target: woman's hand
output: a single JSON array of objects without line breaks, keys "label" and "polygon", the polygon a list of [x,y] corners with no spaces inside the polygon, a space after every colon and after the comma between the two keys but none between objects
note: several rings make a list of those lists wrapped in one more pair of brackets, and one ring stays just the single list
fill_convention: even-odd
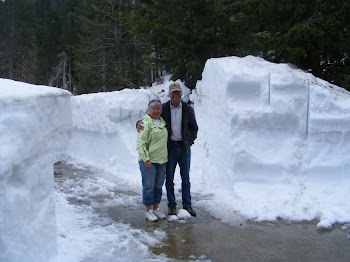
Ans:
[{"label": "woman's hand", "polygon": [[152,166],[152,164],[150,160],[146,161],[145,164],[146,168],[151,168]]}]

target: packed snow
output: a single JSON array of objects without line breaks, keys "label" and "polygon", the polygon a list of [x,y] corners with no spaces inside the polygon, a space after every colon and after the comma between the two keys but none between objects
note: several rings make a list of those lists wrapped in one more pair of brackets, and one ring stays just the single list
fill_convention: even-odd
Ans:
[{"label": "packed snow", "polygon": [[53,196],[53,187],[54,183],[53,170],[53,164],[65,157],[72,126],[71,94],[65,90],[44,86],[36,86],[9,80],[0,79],[0,221],[0,261],[46,261],[57,253],[55,205],[55,200]]},{"label": "packed snow", "polygon": [[[350,153],[350,94],[345,90],[285,64],[274,64],[259,58],[249,56],[244,58],[233,57],[209,59],[195,90],[191,92],[181,81],[177,80],[184,90],[184,101],[192,100],[199,128],[198,137],[192,148],[191,179],[194,209],[201,208],[226,223],[234,225],[238,216],[251,221],[273,221],[280,219],[291,221],[318,221],[317,229],[330,229],[336,223],[347,225],[350,221]],[[78,163],[85,163],[105,170],[114,176],[116,180],[132,190],[141,189],[141,180],[137,161],[135,124],[147,111],[148,102],[158,96],[162,102],[168,101],[167,90],[172,81],[166,78],[164,82],[143,89],[73,96],[60,89],[30,85],[0,78],[0,158],[1,162],[0,171],[0,228],[2,233],[0,239],[0,261],[20,261],[21,256],[26,256],[28,261],[44,261],[58,252],[57,261],[76,261],[105,243],[113,241],[118,251],[129,243],[139,256],[125,259],[141,260],[150,255],[143,237],[150,246],[155,245],[165,237],[166,232],[159,232],[153,236],[138,232],[126,225],[118,223],[100,224],[93,220],[94,213],[86,207],[75,208],[66,201],[69,193],[55,192],[56,204],[57,230],[55,226],[55,215],[52,190],[53,186],[52,164],[64,158],[64,151]],[[66,180],[65,186],[74,188],[74,196],[83,198],[88,194],[100,194],[108,199],[99,205],[122,205],[123,200],[113,199],[113,183],[96,178],[98,182],[92,178],[81,184]],[[181,211],[178,218],[169,218],[168,223],[185,223],[189,215]],[[176,192],[182,186],[178,169],[175,181]],[[128,205],[136,205],[137,199],[127,198]],[[14,245],[19,246],[18,250],[11,249]],[[39,254],[36,259],[32,259],[34,254]],[[116,251],[111,256],[117,256]]]},{"label": "packed snow", "polygon": [[350,220],[350,153],[350,95],[347,91],[302,71],[294,69],[286,64],[274,64],[258,58],[250,56],[243,58],[233,57],[207,60],[202,79],[197,85],[193,97],[199,128],[198,140],[194,148],[191,175],[194,188],[214,195],[214,199],[197,204],[213,212],[217,218],[230,223],[232,212],[236,212],[249,219],[260,221],[282,219],[296,221],[317,219],[321,221],[317,228],[329,228],[329,224],[344,223]]},{"label": "packed snow", "polygon": [[[243,58],[236,57],[212,59],[207,61],[202,78],[190,96],[193,102],[199,129],[198,138],[192,148],[191,179],[192,193],[213,196],[205,200],[194,202],[193,205],[205,209],[226,223],[234,224],[237,214],[254,221],[273,221],[281,218],[286,220],[299,221],[316,219],[320,221],[317,228],[329,228],[329,224],[344,223],[350,221],[350,179],[348,175],[350,168],[350,127],[350,94],[345,90],[286,64],[276,64],[251,56]],[[168,86],[173,82],[167,79],[164,83],[146,89],[77,96],[72,98],[74,126],[70,154],[91,164],[104,168],[137,184],[140,182],[135,145],[136,138],[135,123],[145,114],[148,101],[156,95],[164,102],[169,99],[167,95]],[[180,189],[181,179],[177,175],[175,185]],[[185,89],[184,93],[188,94],[187,89],[180,80],[176,81]],[[127,118],[124,112],[130,112]]]}]

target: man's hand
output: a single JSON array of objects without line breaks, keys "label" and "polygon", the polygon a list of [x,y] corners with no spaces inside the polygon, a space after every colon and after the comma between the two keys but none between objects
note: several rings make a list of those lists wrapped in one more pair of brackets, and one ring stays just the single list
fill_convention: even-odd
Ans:
[{"label": "man's hand", "polygon": [[142,120],[138,122],[137,125],[137,132],[139,133],[140,132],[144,129],[143,122]]},{"label": "man's hand", "polygon": [[146,168],[152,168],[152,164],[150,160],[146,161],[145,164]]}]

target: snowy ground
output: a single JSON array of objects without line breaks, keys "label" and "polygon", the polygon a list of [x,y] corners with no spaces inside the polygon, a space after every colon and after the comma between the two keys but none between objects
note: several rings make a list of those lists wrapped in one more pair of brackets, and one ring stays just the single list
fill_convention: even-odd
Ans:
[{"label": "snowy ground", "polygon": [[[281,219],[288,221],[319,221],[317,229],[330,229],[336,224],[343,224],[346,230],[350,221],[350,153],[350,94],[344,90],[284,64],[273,64],[254,57],[238,58],[208,59],[201,79],[192,95],[181,81],[177,81],[184,88],[185,98],[193,101],[199,128],[198,138],[192,148],[191,182],[193,194],[204,196],[202,200],[194,201],[193,206],[207,211],[227,224],[234,223],[233,217],[238,215],[253,221],[274,221]],[[24,256],[27,261],[45,261],[56,254],[56,244],[53,237],[56,233],[52,184],[52,166],[54,162],[64,159],[64,152],[68,145],[68,154],[82,162],[106,170],[116,178],[116,185],[99,181],[101,187],[96,189],[103,197],[108,195],[108,187],[123,186],[127,190],[140,190],[141,181],[137,163],[135,122],[145,114],[148,101],[156,96],[165,102],[168,86],[172,81],[167,80],[162,84],[145,89],[75,96],[71,98],[68,92],[53,88],[35,86],[8,80],[0,79],[0,143],[0,230],[0,261],[20,261]],[[144,243],[157,245],[164,236],[163,232],[139,237],[140,232],[124,225],[93,219],[94,215],[87,207],[76,208],[68,204],[69,186],[79,197],[79,191],[95,192],[96,183],[90,188],[88,184],[81,185],[67,182],[67,191],[63,194],[56,192],[58,231],[59,236],[58,247],[60,261],[77,261],[87,252],[97,255],[124,253],[126,243],[130,244],[136,257],[128,258],[134,261],[153,257]],[[113,195],[107,198],[106,205],[121,205]],[[116,242],[115,250],[103,251],[106,242]],[[181,182],[178,174],[175,180],[177,191]],[[129,205],[133,205],[137,199],[127,199]],[[96,223],[93,227],[87,226]]]},{"label": "snowy ground", "polygon": [[[337,226],[331,231],[315,231],[315,222],[292,223],[285,221],[257,223],[245,221],[241,217],[236,217],[237,223],[233,226],[228,226],[215,219],[202,209],[195,207],[198,215],[195,219],[182,209],[179,213],[186,215],[180,220],[171,218],[154,223],[146,221],[143,216],[144,212],[142,202],[139,196],[141,188],[134,188],[122,179],[97,168],[76,162],[71,158],[68,163],[62,162],[55,165],[55,193],[64,201],[57,206],[59,235],[58,236],[60,257],[57,261],[87,261],[91,262],[104,261],[170,261],[175,258],[179,261],[227,261],[278,261],[282,262],[301,261],[317,262],[322,261],[330,261],[347,262],[350,258],[350,252],[348,246],[350,234],[347,228],[350,224],[341,227]],[[167,210],[165,196],[159,208],[164,212]],[[203,200],[203,196],[194,194],[193,199],[197,203]],[[211,196],[205,198],[210,201]]]},{"label": "snowy ground", "polygon": [[103,262],[114,261],[171,261],[164,256],[157,256],[151,253],[149,248],[160,246],[166,235],[165,231],[157,230],[151,233],[143,230],[133,228],[125,221],[124,223],[113,221],[108,214],[103,215],[105,209],[112,207],[115,209],[124,209],[140,204],[139,193],[139,189],[128,185],[128,182],[114,176],[105,173],[100,170],[91,168],[87,171],[87,167],[80,165],[75,161],[70,160],[69,164],[74,166],[78,173],[80,170],[82,174],[76,173],[70,176],[66,174],[56,173],[56,179],[55,189],[59,255],[56,261],[74,262],[78,261]]}]

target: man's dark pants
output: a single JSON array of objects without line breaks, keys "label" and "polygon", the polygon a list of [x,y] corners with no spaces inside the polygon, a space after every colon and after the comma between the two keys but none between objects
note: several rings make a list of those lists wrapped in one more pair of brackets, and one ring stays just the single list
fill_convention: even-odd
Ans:
[{"label": "man's dark pants", "polygon": [[176,166],[178,163],[180,168],[180,173],[182,181],[182,204],[184,209],[191,206],[190,184],[189,173],[190,170],[191,152],[190,148],[188,152],[182,142],[177,142],[171,141],[168,150],[168,158],[166,174],[166,186],[168,202],[168,207],[175,207],[176,203],[174,189],[174,177]]}]

